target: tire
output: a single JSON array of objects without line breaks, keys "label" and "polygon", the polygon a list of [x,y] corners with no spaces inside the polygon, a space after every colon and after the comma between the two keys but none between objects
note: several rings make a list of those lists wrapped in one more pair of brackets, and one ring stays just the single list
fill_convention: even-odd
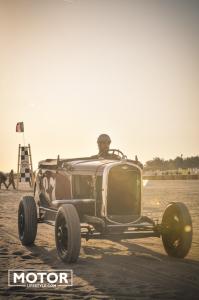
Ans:
[{"label": "tire", "polygon": [[65,204],[60,207],[57,214],[55,222],[55,239],[57,251],[59,256],[63,261],[68,263],[72,263],[76,262],[79,256],[81,244],[81,235],[80,222],[78,214],[75,207],[71,204]]},{"label": "tire", "polygon": [[37,210],[35,202],[33,197],[29,196],[24,196],[20,202],[18,212],[18,230],[19,238],[22,244],[25,245],[30,245],[34,243],[36,237],[37,231]]},{"label": "tire", "polygon": [[192,239],[192,222],[191,217],[187,208],[185,204],[180,202],[171,202],[167,207],[163,215],[162,222],[162,239],[165,250],[169,256],[180,258],[184,258],[188,253],[191,247]]}]

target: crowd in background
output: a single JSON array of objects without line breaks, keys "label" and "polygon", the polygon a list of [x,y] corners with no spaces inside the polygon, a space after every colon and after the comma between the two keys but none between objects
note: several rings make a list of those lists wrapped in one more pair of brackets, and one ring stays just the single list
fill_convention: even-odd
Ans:
[{"label": "crowd in background", "polygon": [[14,174],[13,170],[11,170],[8,176],[5,173],[1,172],[0,173],[0,190],[1,188],[2,183],[4,185],[6,189],[10,189],[9,188],[12,184],[13,189],[16,189],[14,179]]}]

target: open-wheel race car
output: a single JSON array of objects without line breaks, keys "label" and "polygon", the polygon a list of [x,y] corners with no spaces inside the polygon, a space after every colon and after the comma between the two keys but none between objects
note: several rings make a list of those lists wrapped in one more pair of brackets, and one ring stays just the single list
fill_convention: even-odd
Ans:
[{"label": "open-wheel race car", "polygon": [[34,196],[24,196],[20,202],[18,213],[18,223],[19,237],[23,245],[31,245],[35,241],[38,223],[45,223],[55,226],[55,239],[57,251],[60,258],[65,262],[71,263],[76,262],[79,256],[81,244],[81,238],[90,239],[106,239],[117,241],[124,239],[133,239],[151,237],[162,237],[163,244],[168,255],[175,257],[184,258],[188,253],[191,246],[192,238],[192,221],[187,207],[181,202],[173,202],[168,205],[164,211],[161,223],[141,214],[142,188],[142,165],[137,161],[130,160],[119,150],[109,150],[109,156],[107,160],[102,157],[89,157],[69,159],[48,159],[41,161],[35,175]]}]

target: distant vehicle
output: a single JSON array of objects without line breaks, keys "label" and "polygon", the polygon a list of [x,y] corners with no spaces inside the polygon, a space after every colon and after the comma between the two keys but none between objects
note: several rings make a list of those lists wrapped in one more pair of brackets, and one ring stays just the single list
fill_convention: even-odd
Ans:
[{"label": "distant vehicle", "polygon": [[176,203],[172,202],[166,208],[161,223],[155,221],[141,214],[142,188],[142,171],[141,164],[137,161],[133,161],[129,159],[119,150],[112,149],[108,152],[115,155],[109,159],[87,157],[70,159],[47,159],[40,162],[36,175],[34,191],[34,197],[30,196],[23,197],[19,205],[18,216],[18,222],[19,238],[23,245],[31,245],[35,241],[38,223],[45,223],[55,226],[55,239],[57,251],[60,258],[65,262],[71,263],[76,262],[79,256],[81,244],[81,238],[90,239],[107,239],[112,240],[133,239],[151,237],[162,237],[163,244],[168,255],[175,257],[184,258],[189,251],[192,241],[192,221],[188,210],[185,204],[178,202]]}]

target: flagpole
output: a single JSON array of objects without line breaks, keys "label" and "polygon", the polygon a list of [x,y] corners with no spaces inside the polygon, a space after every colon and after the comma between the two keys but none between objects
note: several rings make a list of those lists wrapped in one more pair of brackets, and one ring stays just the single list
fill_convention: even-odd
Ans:
[{"label": "flagpole", "polygon": [[23,132],[23,138],[24,148],[25,146],[25,139],[24,130]]}]

